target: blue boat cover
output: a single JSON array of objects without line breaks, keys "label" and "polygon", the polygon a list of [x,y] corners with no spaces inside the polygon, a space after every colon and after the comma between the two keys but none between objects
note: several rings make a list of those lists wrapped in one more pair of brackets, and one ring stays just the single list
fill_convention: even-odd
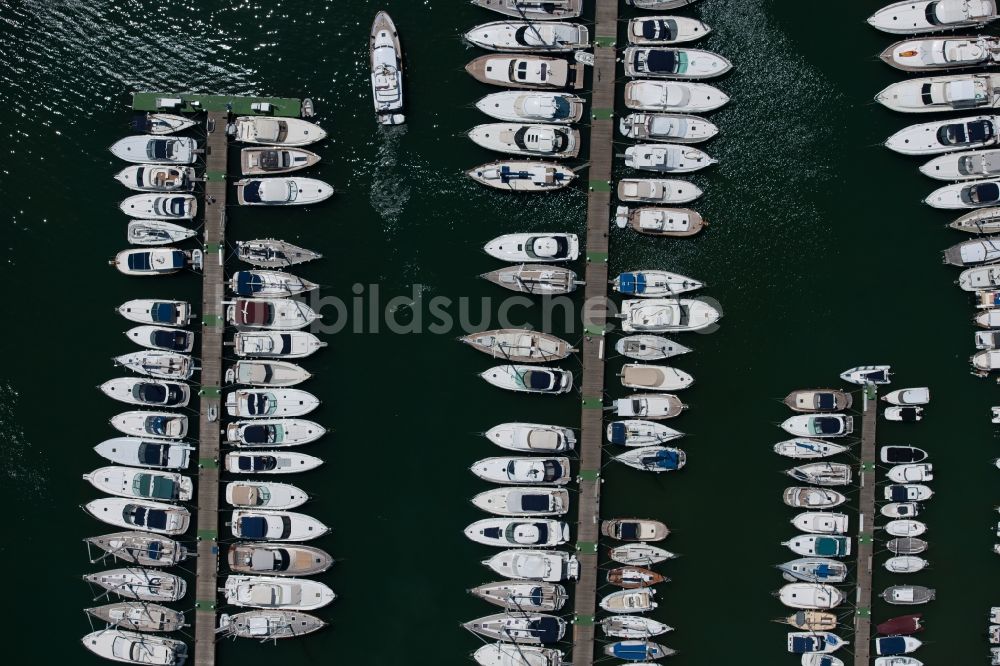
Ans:
[{"label": "blue boat cover", "polygon": [[658,451],[652,456],[643,456],[642,461],[644,467],[668,470],[675,470],[679,469],[680,461],[680,457],[677,451],[667,449]]},{"label": "blue boat cover", "polygon": [[610,442],[614,444],[624,444],[626,440],[626,427],[624,423],[617,422],[611,424],[610,431]]},{"label": "blue boat cover", "polygon": [[556,382],[554,373],[543,371],[526,371],[523,376],[525,385],[529,388],[535,390],[549,390],[553,388]]},{"label": "blue boat cover", "polygon": [[545,511],[549,509],[549,499],[547,495],[541,494],[526,494],[521,496],[521,509],[525,511]]},{"label": "blue boat cover", "polygon": [[276,431],[275,426],[271,425],[251,425],[243,428],[243,440],[249,444],[262,444],[273,443],[276,439],[275,435]]},{"label": "blue boat cover", "polygon": [[991,120],[982,119],[967,123],[967,131],[969,138],[972,142],[983,142],[993,137],[993,126]]},{"label": "blue boat cover", "polygon": [[622,273],[619,277],[619,288],[622,294],[641,294],[646,292],[646,279],[643,273]]},{"label": "blue boat cover", "polygon": [[844,542],[842,537],[821,537],[816,540],[815,545],[816,554],[822,556],[840,556],[844,554],[842,546]]},{"label": "blue boat cover", "polygon": [[635,641],[621,641],[612,644],[611,649],[613,656],[629,661],[643,661],[649,658],[651,650],[645,642]]},{"label": "blue boat cover", "polygon": [[[650,49],[646,54],[645,60],[647,72],[654,72],[671,73],[676,72],[681,59],[677,51],[666,49]],[[635,54],[634,66],[639,70],[642,51],[637,51]]]},{"label": "blue boat cover", "polygon": [[828,393],[820,393],[818,396],[818,408],[826,410],[835,409],[835,398],[834,394]]},{"label": "blue boat cover", "polygon": [[829,564],[821,563],[815,567],[813,573],[818,578],[828,578],[837,573],[831,568]]},{"label": "blue boat cover", "polygon": [[150,559],[155,561],[160,559],[161,555],[162,546],[161,542],[157,541],[152,541],[149,545],[145,551],[145,555]]},{"label": "blue boat cover", "polygon": [[264,517],[256,516],[244,517],[240,518],[239,530],[241,538],[256,539],[263,539],[267,532],[267,522]]},{"label": "blue boat cover", "polygon": [[153,332],[150,338],[151,344],[174,351],[183,351],[187,350],[188,334],[186,331],[172,331],[158,330]]},{"label": "blue boat cover", "polygon": [[791,640],[791,652],[797,654],[802,654],[816,651],[817,642],[816,638],[812,637],[794,636]]},{"label": "blue boat cover", "polygon": [[144,442],[139,445],[138,452],[138,459],[140,464],[151,466],[160,466],[166,463],[168,454],[165,445],[160,445],[147,442]]},{"label": "blue boat cover", "polygon": [[259,276],[248,271],[238,271],[237,276],[236,294],[242,296],[251,296],[259,292],[263,287],[263,279]]},{"label": "blue boat cover", "polygon": [[257,203],[261,201],[260,193],[260,189],[262,182],[261,180],[252,180],[245,184],[242,192],[244,200],[248,202]]},{"label": "blue boat cover", "polygon": [[635,539],[639,538],[639,530],[638,523],[630,522],[622,522],[619,530],[620,534],[620,538],[624,540]]},{"label": "blue boat cover", "polygon": [[905,642],[905,638],[900,636],[893,636],[889,637],[877,638],[877,654],[887,656],[904,654],[906,650]]},{"label": "blue boat cover", "polygon": [[901,485],[890,486],[890,491],[891,501],[896,502],[902,502],[907,501],[908,494],[906,488]]},{"label": "blue boat cover", "polygon": [[529,629],[534,636],[542,643],[553,643],[558,641],[561,637],[561,626],[558,618],[549,616],[543,616],[529,623]]},{"label": "blue boat cover", "polygon": [[155,303],[151,308],[151,317],[154,322],[161,323],[173,323],[175,319],[174,305],[170,303]]},{"label": "blue boat cover", "polygon": [[147,511],[146,522],[146,526],[153,529],[159,529],[161,530],[165,528],[167,524],[167,514],[165,511],[157,509],[151,509]]},{"label": "blue boat cover", "polygon": [[168,417],[162,416],[153,416],[146,419],[146,430],[151,434],[161,436],[166,435],[166,425],[169,421]]},{"label": "blue boat cover", "polygon": [[151,253],[147,251],[143,252],[138,252],[130,253],[127,258],[127,265],[130,270],[146,271],[151,269]]}]

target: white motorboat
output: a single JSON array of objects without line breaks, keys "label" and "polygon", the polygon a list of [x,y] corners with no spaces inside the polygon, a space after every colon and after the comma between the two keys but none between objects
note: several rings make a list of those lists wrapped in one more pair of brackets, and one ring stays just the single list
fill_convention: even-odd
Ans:
[{"label": "white motorboat", "polygon": [[623,331],[630,333],[635,332],[649,332],[654,333],[695,331],[704,329],[716,323],[721,317],[720,312],[707,302],[691,299],[627,299],[622,301],[621,315]]},{"label": "white motorboat", "polygon": [[635,419],[610,422],[606,429],[606,437],[609,443],[630,447],[644,447],[658,445],[682,437],[684,433],[655,422]]},{"label": "white motorboat", "polygon": [[282,240],[270,239],[258,239],[247,241],[236,241],[237,255],[240,260],[261,268],[281,269],[322,258],[322,254],[303,248]]},{"label": "white motorboat", "polygon": [[677,557],[673,553],[647,543],[628,543],[614,547],[609,551],[609,555],[612,560],[622,564],[648,566]]},{"label": "white motorboat", "polygon": [[235,140],[242,143],[288,147],[305,146],[322,140],[327,137],[327,132],[317,125],[301,119],[258,116],[241,116],[236,118],[233,124],[233,133]]},{"label": "white motorboat", "polygon": [[987,35],[912,39],[899,41],[885,49],[880,55],[881,59],[892,67],[906,71],[919,72],[993,66],[1000,62],[1000,38]]},{"label": "white motorboat", "polygon": [[615,591],[603,597],[599,603],[601,609],[611,613],[621,614],[644,613],[655,609],[658,605],[654,600],[655,592],[654,588],[645,587],[636,589]]},{"label": "white motorboat", "polygon": [[887,522],[884,528],[887,534],[895,537],[908,538],[917,537],[925,533],[927,529],[927,525],[920,521],[909,519],[898,519]]},{"label": "white motorboat", "polygon": [[776,454],[797,459],[809,459],[822,458],[840,454],[847,451],[849,447],[818,439],[808,438],[795,438],[776,443],[773,448]]},{"label": "white motorboat", "polygon": [[631,19],[628,24],[627,33],[630,44],[649,46],[658,45],[669,45],[695,41],[709,34],[712,30],[708,25],[697,19],[680,16],[646,16]]},{"label": "white motorboat", "polygon": [[686,181],[675,179],[649,179],[629,178],[620,180],[617,186],[617,194],[619,199],[624,202],[629,202],[667,204],[678,204],[687,203],[700,197],[703,193],[701,189],[695,185]]},{"label": "white motorboat", "polygon": [[487,95],[476,103],[476,107],[485,114],[499,120],[511,122],[528,122],[568,124],[578,122],[582,117],[585,103],[584,99],[568,93],[537,91],[503,91]]},{"label": "white motorboat", "polygon": [[370,31],[369,48],[370,74],[374,107],[380,125],[399,125],[405,123],[403,85],[403,65],[401,44],[396,26],[387,12],[381,10],[376,16]]},{"label": "white motorboat", "polygon": [[832,559],[817,557],[804,557],[791,560],[776,566],[782,573],[782,577],[789,582],[836,583],[844,582],[848,576],[849,570],[847,563]]},{"label": "white motorboat", "polygon": [[[898,153],[912,155],[930,155],[991,146],[1000,141],[997,129],[1000,124],[1000,116],[983,115],[956,119],[942,120],[908,126],[889,137],[883,145]],[[934,170],[921,166],[922,172],[933,177]],[[943,160],[950,161],[958,156],[944,156]],[[935,164],[938,160],[934,160],[927,165]]]},{"label": "white motorboat", "polygon": [[588,49],[590,45],[590,34],[587,26],[570,22],[549,22],[538,24],[531,21],[516,21],[506,20],[487,23],[475,26],[464,34],[464,39],[475,46],[488,50],[510,52],[561,52]]},{"label": "white motorboat", "polygon": [[954,75],[909,79],[889,85],[875,96],[877,101],[892,110],[905,113],[931,113],[996,108],[1000,103],[1000,76],[985,74],[958,74]]},{"label": "white motorboat", "polygon": [[502,153],[524,156],[548,158],[572,158],[578,155],[580,147],[580,133],[576,129],[555,125],[544,125],[521,123],[490,123],[475,126],[466,134],[474,143],[486,149]]},{"label": "white motorboat", "polygon": [[[156,471],[145,469],[120,466],[106,466],[94,470],[88,474],[83,475],[83,479],[88,481],[99,490],[118,497],[158,501],[189,501],[193,496],[193,483],[191,478],[177,473]],[[126,527],[138,527],[133,524]],[[148,529],[143,526],[138,529]]]},{"label": "white motorboat", "polygon": [[884,414],[884,418],[889,421],[914,422],[922,420],[923,407],[899,406],[885,407]]},{"label": "white motorboat", "polygon": [[297,543],[245,542],[237,542],[229,546],[227,554],[227,562],[231,571],[240,573],[286,577],[314,575],[328,570],[335,563],[331,555],[322,549]]},{"label": "white motorboat", "polygon": [[677,368],[639,363],[626,363],[622,368],[619,374],[622,386],[636,390],[669,391],[674,391],[687,388],[693,384],[694,378],[688,373]]},{"label": "white motorboat", "polygon": [[539,516],[558,516],[569,512],[570,498],[566,489],[543,488],[502,487],[482,492],[473,497],[471,501],[474,506],[494,515],[512,517]]},{"label": "white motorboat", "polygon": [[880,385],[890,383],[891,372],[890,366],[886,365],[865,365],[848,369],[840,374],[840,378],[846,382],[861,385],[873,384]]},{"label": "white motorboat", "polygon": [[929,588],[917,585],[896,585],[888,588],[880,595],[886,603],[897,605],[916,605],[926,603],[935,599],[936,594],[934,589]]},{"label": "white motorboat", "polygon": [[677,81],[654,81],[636,80],[626,83],[624,92],[626,108],[642,111],[685,113],[703,113],[720,108],[729,101],[729,97],[718,89],[708,84]]},{"label": "white motorboat", "polygon": [[978,208],[997,205],[1000,201],[1000,179],[992,179],[953,184],[944,186],[934,191],[923,201],[934,208],[943,209],[959,209]]},{"label": "white motorboat", "polygon": [[566,622],[561,618],[547,614],[529,613],[514,615],[507,613],[502,613],[479,618],[461,625],[469,631],[496,640],[512,642],[516,645],[538,645],[554,643],[561,641],[565,634]]},{"label": "white motorboat", "polygon": [[164,137],[148,135],[132,135],[118,141],[110,147],[111,152],[118,158],[128,162],[143,164],[186,165],[195,163],[197,145],[194,139],[185,137]]},{"label": "white motorboat", "polygon": [[580,88],[583,84],[583,75],[576,64],[565,59],[523,54],[500,54],[481,56],[468,63],[465,68],[468,73],[482,83],[503,87],[522,89],[557,89],[569,87]]},{"label": "white motorboat", "polygon": [[308,292],[319,288],[317,284],[283,271],[263,270],[236,271],[229,280],[229,288],[238,296],[252,296],[262,298],[286,297]]},{"label": "white motorboat", "polygon": [[160,245],[183,241],[196,235],[197,231],[172,223],[159,220],[132,220],[128,223],[126,237],[128,242],[135,245],[151,246]]},{"label": "white motorboat", "polygon": [[903,464],[894,466],[887,472],[886,477],[896,483],[905,483],[929,481],[933,480],[933,465],[930,463],[912,463],[910,464]]},{"label": "white motorboat", "polygon": [[844,594],[832,585],[812,583],[792,583],[782,587],[778,594],[780,601],[787,607],[806,610],[820,610],[836,608],[844,601]]},{"label": "white motorboat", "polygon": [[841,558],[849,556],[852,550],[850,537],[837,535],[801,534],[781,543],[794,553],[803,556],[813,556],[829,558]]},{"label": "white motorboat", "polygon": [[167,165],[139,164],[127,167],[115,175],[115,179],[128,188],[139,192],[189,192],[193,190],[196,177],[194,167],[182,167]]},{"label": "white motorboat", "polygon": [[271,175],[296,171],[312,166],[319,162],[321,158],[313,152],[300,148],[247,147],[242,149],[240,153],[240,162],[243,175]]},{"label": "white motorboat", "polygon": [[628,639],[643,639],[660,635],[672,631],[672,627],[646,617],[637,615],[613,615],[604,619],[599,623],[606,636]]},{"label": "white motorboat", "polygon": [[579,563],[575,556],[567,552],[551,550],[510,549],[499,552],[481,563],[498,574],[513,579],[559,582],[569,580],[575,580],[579,574]]},{"label": "white motorboat", "polygon": [[330,528],[311,516],[302,513],[287,511],[252,510],[235,509],[232,514],[231,531],[234,537],[254,541],[281,541],[300,542],[317,538],[329,532]]},{"label": "white motorboat", "polygon": [[274,510],[286,510],[298,507],[305,503],[309,498],[308,494],[294,485],[283,483],[245,480],[227,483],[225,490],[225,499],[231,506],[239,508]]},{"label": "white motorboat", "polygon": [[646,361],[662,360],[668,358],[690,352],[690,348],[686,347],[664,337],[655,335],[630,335],[619,339],[615,345],[616,352],[628,358]]},{"label": "white motorboat", "polygon": [[550,394],[565,394],[573,389],[573,373],[559,368],[509,364],[495,366],[481,373],[480,377],[494,386],[511,391],[520,392]]},{"label": "white motorboat", "polygon": [[904,388],[893,391],[882,397],[881,399],[893,405],[902,406],[925,405],[930,401],[930,392],[928,387],[916,387],[914,388]]},{"label": "white motorboat", "polygon": [[806,464],[787,470],[786,474],[799,481],[820,486],[845,486],[850,484],[852,476],[852,470],[850,466],[842,463],[820,462]]},{"label": "white motorboat", "polygon": [[566,457],[558,457],[550,458],[505,456],[487,458],[477,461],[470,467],[470,471],[481,479],[498,484],[566,485],[571,479],[570,460]]},{"label": "white motorboat", "polygon": [[288,361],[254,359],[250,360],[239,360],[226,374],[226,383],[231,383],[262,387],[286,387],[298,384],[309,379],[312,375],[302,367]]},{"label": "white motorboat", "polygon": [[803,532],[814,534],[846,534],[848,530],[849,518],[848,514],[821,511],[823,512],[804,512],[797,515],[791,520],[792,525]]},{"label": "white motorboat", "polygon": [[517,422],[498,424],[484,434],[491,442],[504,449],[523,452],[548,454],[573,450],[576,442],[575,432],[571,429],[558,426]]},{"label": "white motorboat", "polygon": [[[116,309],[124,318],[142,324],[148,324],[156,326],[179,327],[187,326],[195,316],[189,303],[182,301],[167,301],[152,299],[136,299],[125,302]],[[143,332],[149,330],[144,328]]]},{"label": "white motorboat", "polygon": [[984,264],[994,264],[1000,261],[1000,236],[986,236],[956,244],[944,251],[943,256],[944,263],[954,266],[978,266]]},{"label": "white motorboat", "polygon": [[502,235],[491,240],[484,247],[485,252],[496,259],[514,263],[552,261],[573,261],[579,257],[579,240],[576,234],[564,233],[519,233]]},{"label": "white motorboat", "polygon": [[226,304],[226,321],[240,328],[251,329],[290,330],[300,329],[323,317],[303,302],[290,299],[239,298],[235,302]]},{"label": "white motorboat", "polygon": [[264,474],[284,474],[308,471],[316,468],[324,463],[321,459],[311,455],[281,450],[255,451],[230,452],[226,454],[224,463],[226,471],[233,473]]},{"label": "white motorboat", "polygon": [[997,18],[997,7],[994,0],[902,0],[883,7],[867,19],[869,25],[884,32],[899,34],[916,34],[982,26]]},{"label": "white motorboat", "polygon": [[613,402],[614,414],[621,417],[634,417],[644,419],[657,420],[677,417],[687,406],[676,396],[669,394],[639,394],[629,398],[617,399]]},{"label": "white motorboat", "polygon": [[642,271],[624,272],[615,277],[611,283],[614,290],[622,294],[647,298],[657,298],[689,292],[702,288],[704,283],[686,276],[659,270],[644,270]]},{"label": "white motorboat", "polygon": [[650,141],[686,144],[707,141],[718,134],[718,126],[698,116],[681,114],[661,113],[639,113],[627,114],[619,120],[619,131],[623,136],[642,141]]},{"label": "white motorboat", "polygon": [[227,603],[237,606],[270,609],[313,610],[327,605],[335,599],[335,595],[331,589],[321,582],[305,578],[287,578],[260,576],[230,575],[226,579],[223,593]]},{"label": "white motorboat", "polygon": [[301,177],[272,177],[270,178],[258,178],[242,179],[236,182],[237,201],[240,205],[257,206],[276,206],[309,205],[324,201],[333,195],[335,189],[323,181],[317,179]]},{"label": "white motorboat", "polygon": [[813,438],[820,438],[843,437],[853,433],[853,417],[847,415],[834,413],[803,414],[790,417],[780,425],[788,433],[798,437]]},{"label": "white motorboat", "polygon": [[85,581],[121,597],[154,602],[173,602],[182,599],[186,592],[186,581],[178,576],[153,569],[129,567],[109,570],[82,576]]},{"label": "white motorboat", "polygon": [[[582,10],[582,0],[469,0],[473,5],[508,16],[520,18],[531,21],[542,21],[566,19],[580,17]],[[512,666],[505,663],[490,662],[490,666]],[[522,666],[543,666],[534,662],[525,662]],[[558,666],[558,664],[545,662],[544,666]]]},{"label": "white motorboat", "polygon": [[881,462],[891,464],[913,463],[925,461],[929,456],[927,452],[920,448],[909,446],[885,446],[880,449],[880,458]]},{"label": "white motorboat", "polygon": [[571,535],[568,523],[552,519],[502,518],[489,518],[478,520],[466,527],[465,534],[472,541],[486,545],[504,547],[549,548],[567,543]]},{"label": "white motorboat", "polygon": [[188,379],[193,375],[195,367],[191,356],[168,351],[152,350],[142,350],[113,358],[115,365],[125,367],[141,375],[164,379]]},{"label": "white motorboat", "polygon": [[192,219],[197,215],[198,209],[197,198],[190,194],[139,194],[127,198],[118,206],[122,212],[134,218],[157,220],[169,220]]},{"label": "white motorboat", "polygon": [[100,657],[113,661],[136,664],[152,664],[166,666],[178,666],[185,663],[187,656],[187,645],[180,640],[120,629],[103,629],[86,634],[81,640],[84,647]]},{"label": "white motorboat", "polygon": [[117,437],[102,442],[93,448],[98,454],[119,465],[144,467],[162,469],[183,469],[188,466],[192,452],[195,448],[185,443],[166,440],[147,440],[139,438]]},{"label": "white motorboat", "polygon": [[663,143],[665,144],[638,144],[625,149],[625,165],[634,169],[664,173],[687,173],[700,170],[717,162],[704,152],[691,146]]},{"label": "white motorboat", "polygon": [[[995,329],[1000,328],[1000,308],[990,308],[979,312],[973,317],[973,321],[978,327],[988,329]],[[976,332],[977,338],[981,335],[992,335],[993,331]],[[995,345],[989,343],[981,348],[988,349],[995,348]]]},{"label": "white motorboat", "polygon": [[110,423],[116,429],[128,436],[178,439],[185,437],[188,431],[188,416],[174,412],[137,410],[123,412],[111,418]]},{"label": "white motorboat", "polygon": [[244,421],[235,421],[227,424],[225,430],[225,442],[241,448],[268,448],[298,446],[318,440],[326,433],[326,429],[313,421],[295,418],[278,418],[276,419],[255,419]]},{"label": "white motorboat", "polygon": [[929,177],[941,180],[956,181],[997,178],[1000,174],[1000,150],[994,150],[975,151],[947,154],[931,160],[920,167],[920,171]]},{"label": "white motorboat", "polygon": [[517,160],[507,160],[481,165],[467,171],[467,175],[478,183],[501,190],[517,192],[537,192],[557,190],[567,186],[576,176],[573,170],[554,162],[548,162]]},{"label": "white motorboat", "polygon": [[726,73],[732,68],[732,63],[724,57],[716,53],[700,49],[652,47],[644,46],[630,46],[625,49],[623,57],[625,74],[629,77],[667,78],[674,79],[703,79],[716,77]]},{"label": "white motorboat", "polygon": [[625,0],[625,5],[644,10],[651,10],[655,11],[673,9],[688,6],[699,0]]},{"label": "white motorboat", "polygon": [[825,488],[819,488],[808,486],[787,487],[783,493],[783,500],[786,505],[797,508],[808,508],[812,509],[823,508],[832,508],[846,502],[846,496],[841,493]]},{"label": "white motorboat", "polygon": [[914,502],[894,502],[882,506],[879,511],[883,516],[894,519],[908,519],[919,515],[920,511],[920,505]]},{"label": "white motorboat", "polygon": [[492,357],[515,363],[537,363],[561,360],[577,350],[566,341],[556,336],[529,329],[493,329],[459,337],[460,341]]},{"label": "white motorboat", "polygon": [[646,207],[631,209],[626,206],[620,206],[616,208],[614,223],[620,228],[631,227],[634,231],[646,235],[665,237],[688,237],[699,233],[707,224],[700,214],[688,208]]},{"label": "white motorboat", "polygon": [[188,331],[149,325],[143,325],[128,330],[124,334],[132,341],[146,348],[173,352],[188,353],[192,351],[194,343],[194,334]]},{"label": "white motorboat", "polygon": [[297,389],[242,389],[227,393],[225,403],[228,416],[247,418],[270,418],[302,416],[316,409],[320,403],[319,399],[311,393]]},{"label": "white motorboat", "polygon": [[[961,216],[949,224],[948,227],[955,230],[975,234],[993,234],[1000,233],[1000,208],[994,207],[974,210]],[[982,280],[982,285],[973,288],[980,289],[992,286],[1000,286],[1000,277],[996,280],[987,279]],[[959,282],[963,289],[968,291],[964,272]]]},{"label": "white motorboat", "polygon": [[190,266],[197,271],[201,269],[203,257],[201,250],[186,251],[171,247],[155,247],[148,249],[128,249],[120,251],[109,264],[115,267],[121,273],[132,276],[149,276],[174,274]]},{"label": "white motorboat", "polygon": [[644,446],[646,447],[630,448],[626,452],[613,456],[615,460],[636,469],[658,473],[676,471],[684,467],[686,463],[686,453],[681,449],[659,446]]},{"label": "white motorboat", "polygon": [[[188,509],[173,504],[122,497],[95,499],[84,506],[85,510],[99,520],[112,525],[129,529],[136,529],[164,535],[180,535],[187,531],[191,516]],[[146,480],[150,486],[156,481],[144,471],[137,470],[132,476],[139,482]]]},{"label": "white motorboat", "polygon": [[242,331],[235,333],[232,343],[233,348],[237,356],[243,357],[266,358],[300,358],[308,356],[325,347],[326,343],[321,341],[312,333],[301,331],[268,331]]},{"label": "white motorboat", "polygon": [[917,556],[911,556],[895,556],[890,558],[884,563],[884,567],[889,571],[893,573],[912,573],[920,571],[928,566],[927,560]]},{"label": "white motorboat", "polygon": [[515,613],[557,611],[563,607],[568,598],[565,588],[560,584],[535,581],[506,580],[483,584],[468,590],[469,593],[483,600],[506,609]]},{"label": "white motorboat", "polygon": [[925,501],[929,499],[933,496],[933,491],[929,486],[921,484],[894,484],[883,487],[883,491],[884,499],[891,502],[914,502]]},{"label": "white motorboat", "polygon": [[503,267],[498,269],[479,276],[497,285],[515,292],[542,295],[566,294],[575,291],[577,287],[585,283],[577,280],[577,274],[568,268],[543,264],[531,263]]},{"label": "white motorboat", "polygon": [[973,268],[965,270],[961,273],[959,280],[956,281],[964,291],[977,291],[995,286],[1000,287],[1000,267],[992,266],[986,266],[979,268]]},{"label": "white motorboat", "polygon": [[175,114],[157,113],[147,113],[142,116],[133,119],[132,126],[136,131],[156,135],[166,135],[176,133],[190,128],[198,123],[194,120]]},{"label": "white motorboat", "polygon": [[[485,644],[478,648],[472,655],[473,660],[480,666],[558,666],[562,665],[563,651],[556,649],[530,645],[510,644],[500,642],[493,644]],[[547,2],[524,2],[520,4],[543,5],[555,4]],[[477,0],[481,2],[489,2],[499,5],[502,0]],[[511,2],[516,0],[507,0]]]},{"label": "white motorboat", "polygon": [[100,386],[101,391],[107,396],[125,403],[154,407],[186,407],[190,399],[190,387],[180,382],[157,380],[149,380],[141,378],[125,377],[109,380]]},{"label": "white motorboat", "polygon": [[602,521],[600,527],[601,534],[610,538],[621,541],[636,542],[660,541],[666,538],[670,532],[666,525],[661,521],[643,518],[616,518]]}]

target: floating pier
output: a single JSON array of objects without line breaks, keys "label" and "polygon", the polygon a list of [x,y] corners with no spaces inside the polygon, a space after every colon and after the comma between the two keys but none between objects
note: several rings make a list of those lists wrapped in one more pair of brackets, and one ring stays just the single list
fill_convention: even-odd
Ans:
[{"label": "floating pier", "polygon": [[589,183],[586,242],[585,333],[582,350],[582,403],[577,540],[576,549],[581,571],[575,589],[572,664],[576,666],[591,666],[594,660],[595,620],[599,557],[600,490],[604,428],[603,423],[605,354],[607,309],[609,236],[614,123],[616,55],[615,46],[618,28],[618,1],[596,3],[595,54],[592,88]]},{"label": "floating pier", "polygon": [[873,570],[873,538],[875,518],[875,498],[877,462],[876,443],[877,389],[872,383],[864,387],[864,408],[862,419],[859,513],[859,530],[857,540],[857,593],[855,617],[854,666],[866,666],[870,664],[872,584]]},{"label": "floating pier", "polygon": [[134,92],[132,106],[134,111],[154,112],[180,114],[189,113],[214,113],[238,115],[267,115],[281,117],[300,117],[303,113],[303,102],[300,98],[254,97],[184,93]]}]

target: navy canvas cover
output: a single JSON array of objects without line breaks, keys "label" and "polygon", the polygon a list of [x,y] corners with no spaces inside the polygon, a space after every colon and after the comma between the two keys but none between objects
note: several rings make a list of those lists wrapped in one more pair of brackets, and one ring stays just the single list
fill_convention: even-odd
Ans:
[{"label": "navy canvas cover", "polygon": [[900,636],[893,636],[891,637],[885,637],[877,639],[878,654],[883,655],[899,655],[905,653],[905,639]]},{"label": "navy canvas cover", "polygon": [[549,499],[547,495],[541,494],[526,494],[521,496],[521,509],[525,511],[545,511],[549,509]]},{"label": "navy canvas cover", "polygon": [[834,409],[836,401],[834,394],[828,393],[820,393],[818,396],[818,408],[826,410]]},{"label": "navy canvas cover", "polygon": [[161,323],[173,323],[175,319],[175,312],[173,304],[169,303],[155,303],[151,308],[151,317],[154,322]]},{"label": "navy canvas cover", "polygon": [[624,423],[612,423],[610,429],[610,442],[616,444],[624,444],[626,440],[626,427]]},{"label": "navy canvas cover", "polygon": [[[646,56],[646,67],[648,72],[658,72],[671,73],[675,71],[677,67],[679,58],[677,52],[673,50],[663,49],[650,49]],[[639,58],[641,51],[636,52],[635,63],[638,70],[639,64]]]},{"label": "navy canvas cover", "polygon": [[263,539],[267,532],[267,522],[264,517],[256,516],[244,517],[240,518],[239,530],[241,538],[254,539]]},{"label": "navy canvas cover", "polygon": [[257,203],[261,201],[260,192],[262,181],[258,180],[252,180],[243,186],[243,197],[245,201],[250,202]]}]

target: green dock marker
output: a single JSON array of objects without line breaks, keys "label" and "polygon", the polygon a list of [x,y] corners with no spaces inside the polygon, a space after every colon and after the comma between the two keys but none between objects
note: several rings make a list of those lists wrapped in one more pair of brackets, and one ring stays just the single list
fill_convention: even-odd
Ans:
[{"label": "green dock marker", "polygon": [[[197,94],[169,92],[134,92],[132,100],[133,111],[180,113],[217,112],[230,112],[234,115],[259,115],[263,113],[252,109],[253,103],[268,103],[272,108],[265,114],[280,117],[301,117],[301,100],[297,98],[261,97]],[[181,107],[159,108],[157,103],[158,99],[181,99]]]},{"label": "green dock marker", "polygon": [[203,326],[210,326],[215,327],[224,325],[222,317],[218,315],[210,314],[202,314],[202,320]]},{"label": "green dock marker", "polygon": [[218,243],[207,243],[204,247],[204,251],[206,254],[211,253],[215,253],[222,249],[222,245]]},{"label": "green dock marker", "polygon": [[874,542],[872,534],[862,534],[858,536],[858,545],[865,544],[869,544]]},{"label": "green dock marker", "polygon": [[862,463],[861,468],[863,472],[875,472],[875,463],[870,461],[866,461]]},{"label": "green dock marker", "polygon": [[866,617],[866,618],[871,616],[871,612],[870,608],[860,607],[856,610],[856,616],[859,617]]},{"label": "green dock marker", "polygon": [[608,108],[598,108],[596,107],[591,109],[591,113],[592,119],[597,120],[608,120],[614,118],[614,109]]},{"label": "green dock marker", "polygon": [[595,46],[601,48],[614,47],[616,43],[616,36],[605,36],[599,35],[595,37]]},{"label": "green dock marker", "polygon": [[581,553],[588,554],[596,554],[598,551],[598,544],[594,542],[578,542],[576,545],[576,550]]},{"label": "green dock marker", "polygon": [[595,325],[585,325],[585,333],[588,335],[594,335],[601,336],[605,335],[605,330],[603,327]]},{"label": "green dock marker", "polygon": [[609,182],[605,180],[588,180],[588,187],[591,191],[598,192],[609,192],[612,190],[611,186]]},{"label": "green dock marker", "polygon": [[595,481],[600,478],[600,470],[580,470],[578,475],[582,480]]},{"label": "green dock marker", "polygon": [[603,409],[603,397],[584,396],[582,400],[582,407],[585,409]]},{"label": "green dock marker", "polygon": [[218,536],[217,530],[198,530],[197,535],[199,540],[205,540],[216,541]]},{"label": "green dock marker", "polygon": [[590,626],[594,624],[595,618],[593,615],[579,615],[574,617],[573,623],[577,625],[586,626]]},{"label": "green dock marker", "polygon": [[204,175],[206,181],[225,180],[227,176],[226,172],[222,172],[206,171]]},{"label": "green dock marker", "polygon": [[198,462],[199,467],[204,468],[218,468],[219,466],[218,462],[212,458],[200,458]]},{"label": "green dock marker", "polygon": [[214,600],[196,600],[195,605],[195,609],[204,611],[209,610],[215,610],[216,605]]},{"label": "green dock marker", "polygon": [[221,395],[221,390],[219,387],[209,386],[203,386],[199,392],[199,396],[206,397],[212,397],[217,398]]},{"label": "green dock marker", "polygon": [[606,263],[608,260],[608,252],[604,251],[587,251],[586,258],[588,262],[602,263]]}]

